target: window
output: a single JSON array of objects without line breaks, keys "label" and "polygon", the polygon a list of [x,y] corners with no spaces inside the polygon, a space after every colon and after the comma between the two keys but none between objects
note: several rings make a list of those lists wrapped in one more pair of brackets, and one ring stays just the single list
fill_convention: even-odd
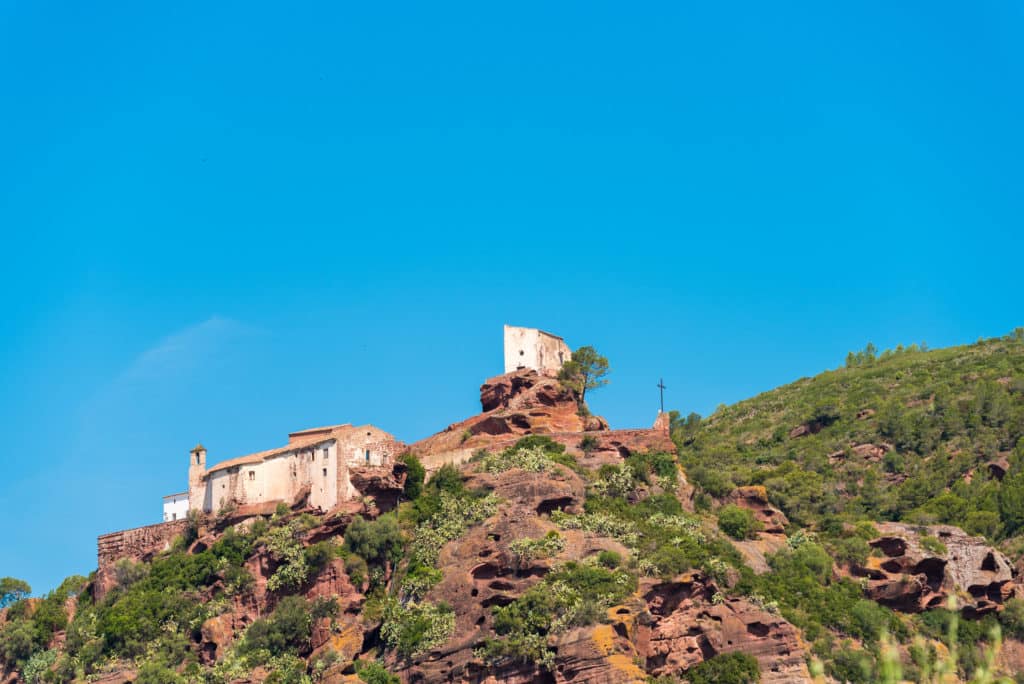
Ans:
[{"label": "window", "polygon": [[327,477],[328,472],[326,468],[325,468],[322,470],[324,478],[325,477]]},{"label": "window", "polygon": [[250,481],[254,481],[255,479],[255,472],[254,470],[250,470],[249,473],[249,479]]},{"label": "window", "polygon": [[197,451],[195,454],[195,456],[196,464],[199,465],[200,463],[200,455]]},{"label": "window", "polygon": [[323,452],[323,460],[328,460],[329,456],[329,449],[324,447]]},{"label": "window", "polygon": [[365,451],[365,461],[368,462],[370,461],[370,451],[371,450],[367,449]]},{"label": "window", "polygon": [[177,519],[177,515],[176,513],[172,513],[172,521],[176,521]]}]

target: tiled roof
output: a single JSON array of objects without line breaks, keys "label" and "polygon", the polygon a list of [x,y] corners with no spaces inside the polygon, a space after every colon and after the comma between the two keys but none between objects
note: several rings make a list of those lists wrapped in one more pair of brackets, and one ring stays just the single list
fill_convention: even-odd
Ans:
[{"label": "tiled roof", "polygon": [[306,433],[310,433],[310,437],[303,439],[294,439],[287,445],[234,458],[220,463],[207,470],[207,474],[238,466],[260,463],[272,457],[287,453],[304,449],[335,439],[344,433],[358,429],[373,428],[369,425],[354,429],[350,423],[322,428],[314,428],[291,433],[290,437],[299,436]]}]

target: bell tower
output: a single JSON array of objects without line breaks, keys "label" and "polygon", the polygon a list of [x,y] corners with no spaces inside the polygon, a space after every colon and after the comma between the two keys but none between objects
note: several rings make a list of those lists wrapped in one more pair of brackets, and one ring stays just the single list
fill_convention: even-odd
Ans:
[{"label": "bell tower", "polygon": [[206,473],[206,450],[200,442],[190,451],[188,476],[189,506],[190,510],[201,510],[205,499],[205,485],[203,481]]}]

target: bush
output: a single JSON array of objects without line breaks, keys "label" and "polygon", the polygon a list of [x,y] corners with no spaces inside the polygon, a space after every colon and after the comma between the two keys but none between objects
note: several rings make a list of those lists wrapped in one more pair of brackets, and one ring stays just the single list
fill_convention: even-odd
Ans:
[{"label": "bush", "polygon": [[135,684],[184,684],[186,680],[172,669],[161,664],[150,662],[142,665],[139,670],[137,678]]},{"label": "bush", "polygon": [[269,618],[256,620],[247,630],[238,648],[240,654],[255,654],[265,652],[272,656],[282,655],[292,651],[304,652],[308,647],[312,626],[312,618],[308,602],[302,597],[293,595],[284,597]]},{"label": "bush", "polygon": [[415,500],[422,494],[426,473],[425,468],[416,456],[410,453],[401,456],[401,461],[407,466],[407,472],[404,487],[404,495],[410,500]]},{"label": "bush", "polygon": [[620,554],[614,551],[608,550],[601,550],[597,557],[598,563],[609,569],[617,569],[622,563],[622,558]]},{"label": "bush", "polygon": [[686,671],[685,678],[691,684],[747,684],[760,681],[760,669],[756,659],[748,654],[737,652],[732,652],[715,656]]},{"label": "bush", "polygon": [[938,555],[944,555],[948,552],[945,544],[935,537],[930,535],[924,535],[919,538],[920,545],[929,552]]},{"label": "bush", "polygon": [[509,545],[509,549],[515,557],[516,563],[521,566],[542,558],[548,558],[557,554],[564,549],[565,543],[563,538],[555,531],[553,530],[543,537],[537,538],[523,538],[512,541]]},{"label": "bush", "polygon": [[733,504],[728,504],[720,509],[718,513],[718,525],[720,529],[731,537],[740,540],[751,538],[758,531],[763,529],[763,525],[756,519],[751,511]]},{"label": "bush", "polygon": [[455,615],[451,607],[444,603],[436,604],[411,602],[403,606],[393,599],[388,599],[384,606],[381,636],[387,645],[403,657],[416,657],[445,642],[455,631]]},{"label": "bush", "polygon": [[403,555],[404,541],[397,520],[393,514],[386,514],[373,521],[367,521],[358,515],[344,532],[345,548],[358,555],[371,564],[383,565],[387,561],[395,564]]},{"label": "bush", "polygon": [[356,661],[356,672],[360,680],[368,684],[401,684],[401,680],[396,676],[388,672],[383,665],[375,661],[364,664],[360,664],[364,661]]},{"label": "bush", "polygon": [[708,469],[702,466],[697,466],[688,471],[689,479],[712,497],[721,499],[726,496],[735,489],[735,485],[728,475],[720,471]]},{"label": "bush", "polygon": [[546,638],[548,634],[560,632],[571,627],[593,624],[602,617],[604,610],[620,601],[635,590],[636,579],[622,570],[613,571],[597,565],[569,562],[548,573],[545,578],[507,606],[497,606],[493,608],[495,632],[502,638],[487,640],[476,654],[487,662],[495,663],[508,659],[531,662],[549,669],[553,666],[554,653],[547,648]]}]

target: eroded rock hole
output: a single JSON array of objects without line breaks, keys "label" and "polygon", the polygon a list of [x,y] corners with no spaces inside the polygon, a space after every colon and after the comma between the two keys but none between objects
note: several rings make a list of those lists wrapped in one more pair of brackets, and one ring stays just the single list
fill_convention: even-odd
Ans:
[{"label": "eroded rock hole", "polygon": [[929,588],[933,591],[938,591],[941,586],[944,579],[944,574],[946,563],[944,560],[935,558],[926,558],[921,561],[914,567],[913,572],[916,574],[924,574],[926,577],[926,582]]},{"label": "eroded rock hole", "polygon": [[997,567],[994,555],[993,553],[989,552],[984,558],[981,565],[981,570],[985,571],[994,572],[997,570]]},{"label": "eroded rock hole", "polygon": [[575,500],[571,497],[558,497],[560,498],[548,499],[540,502],[538,505],[536,510],[538,515],[542,515],[549,514],[556,510],[564,510],[564,508],[573,504]]},{"label": "eroded rock hole", "polygon": [[750,623],[746,625],[747,632],[758,637],[764,637],[768,635],[770,631],[769,626],[759,621]]},{"label": "eroded rock hole", "polygon": [[484,580],[489,579],[493,579],[501,574],[499,567],[490,563],[486,563],[477,566],[471,570],[471,576],[475,579],[480,579]]},{"label": "eroded rock hole", "polygon": [[895,557],[904,555],[906,551],[907,545],[906,541],[897,537],[887,537],[871,542],[871,546],[878,548],[886,555],[890,557]]},{"label": "eroded rock hole", "polygon": [[496,595],[483,600],[480,605],[484,608],[489,608],[493,606],[507,606],[515,600],[511,597],[503,595]]}]

